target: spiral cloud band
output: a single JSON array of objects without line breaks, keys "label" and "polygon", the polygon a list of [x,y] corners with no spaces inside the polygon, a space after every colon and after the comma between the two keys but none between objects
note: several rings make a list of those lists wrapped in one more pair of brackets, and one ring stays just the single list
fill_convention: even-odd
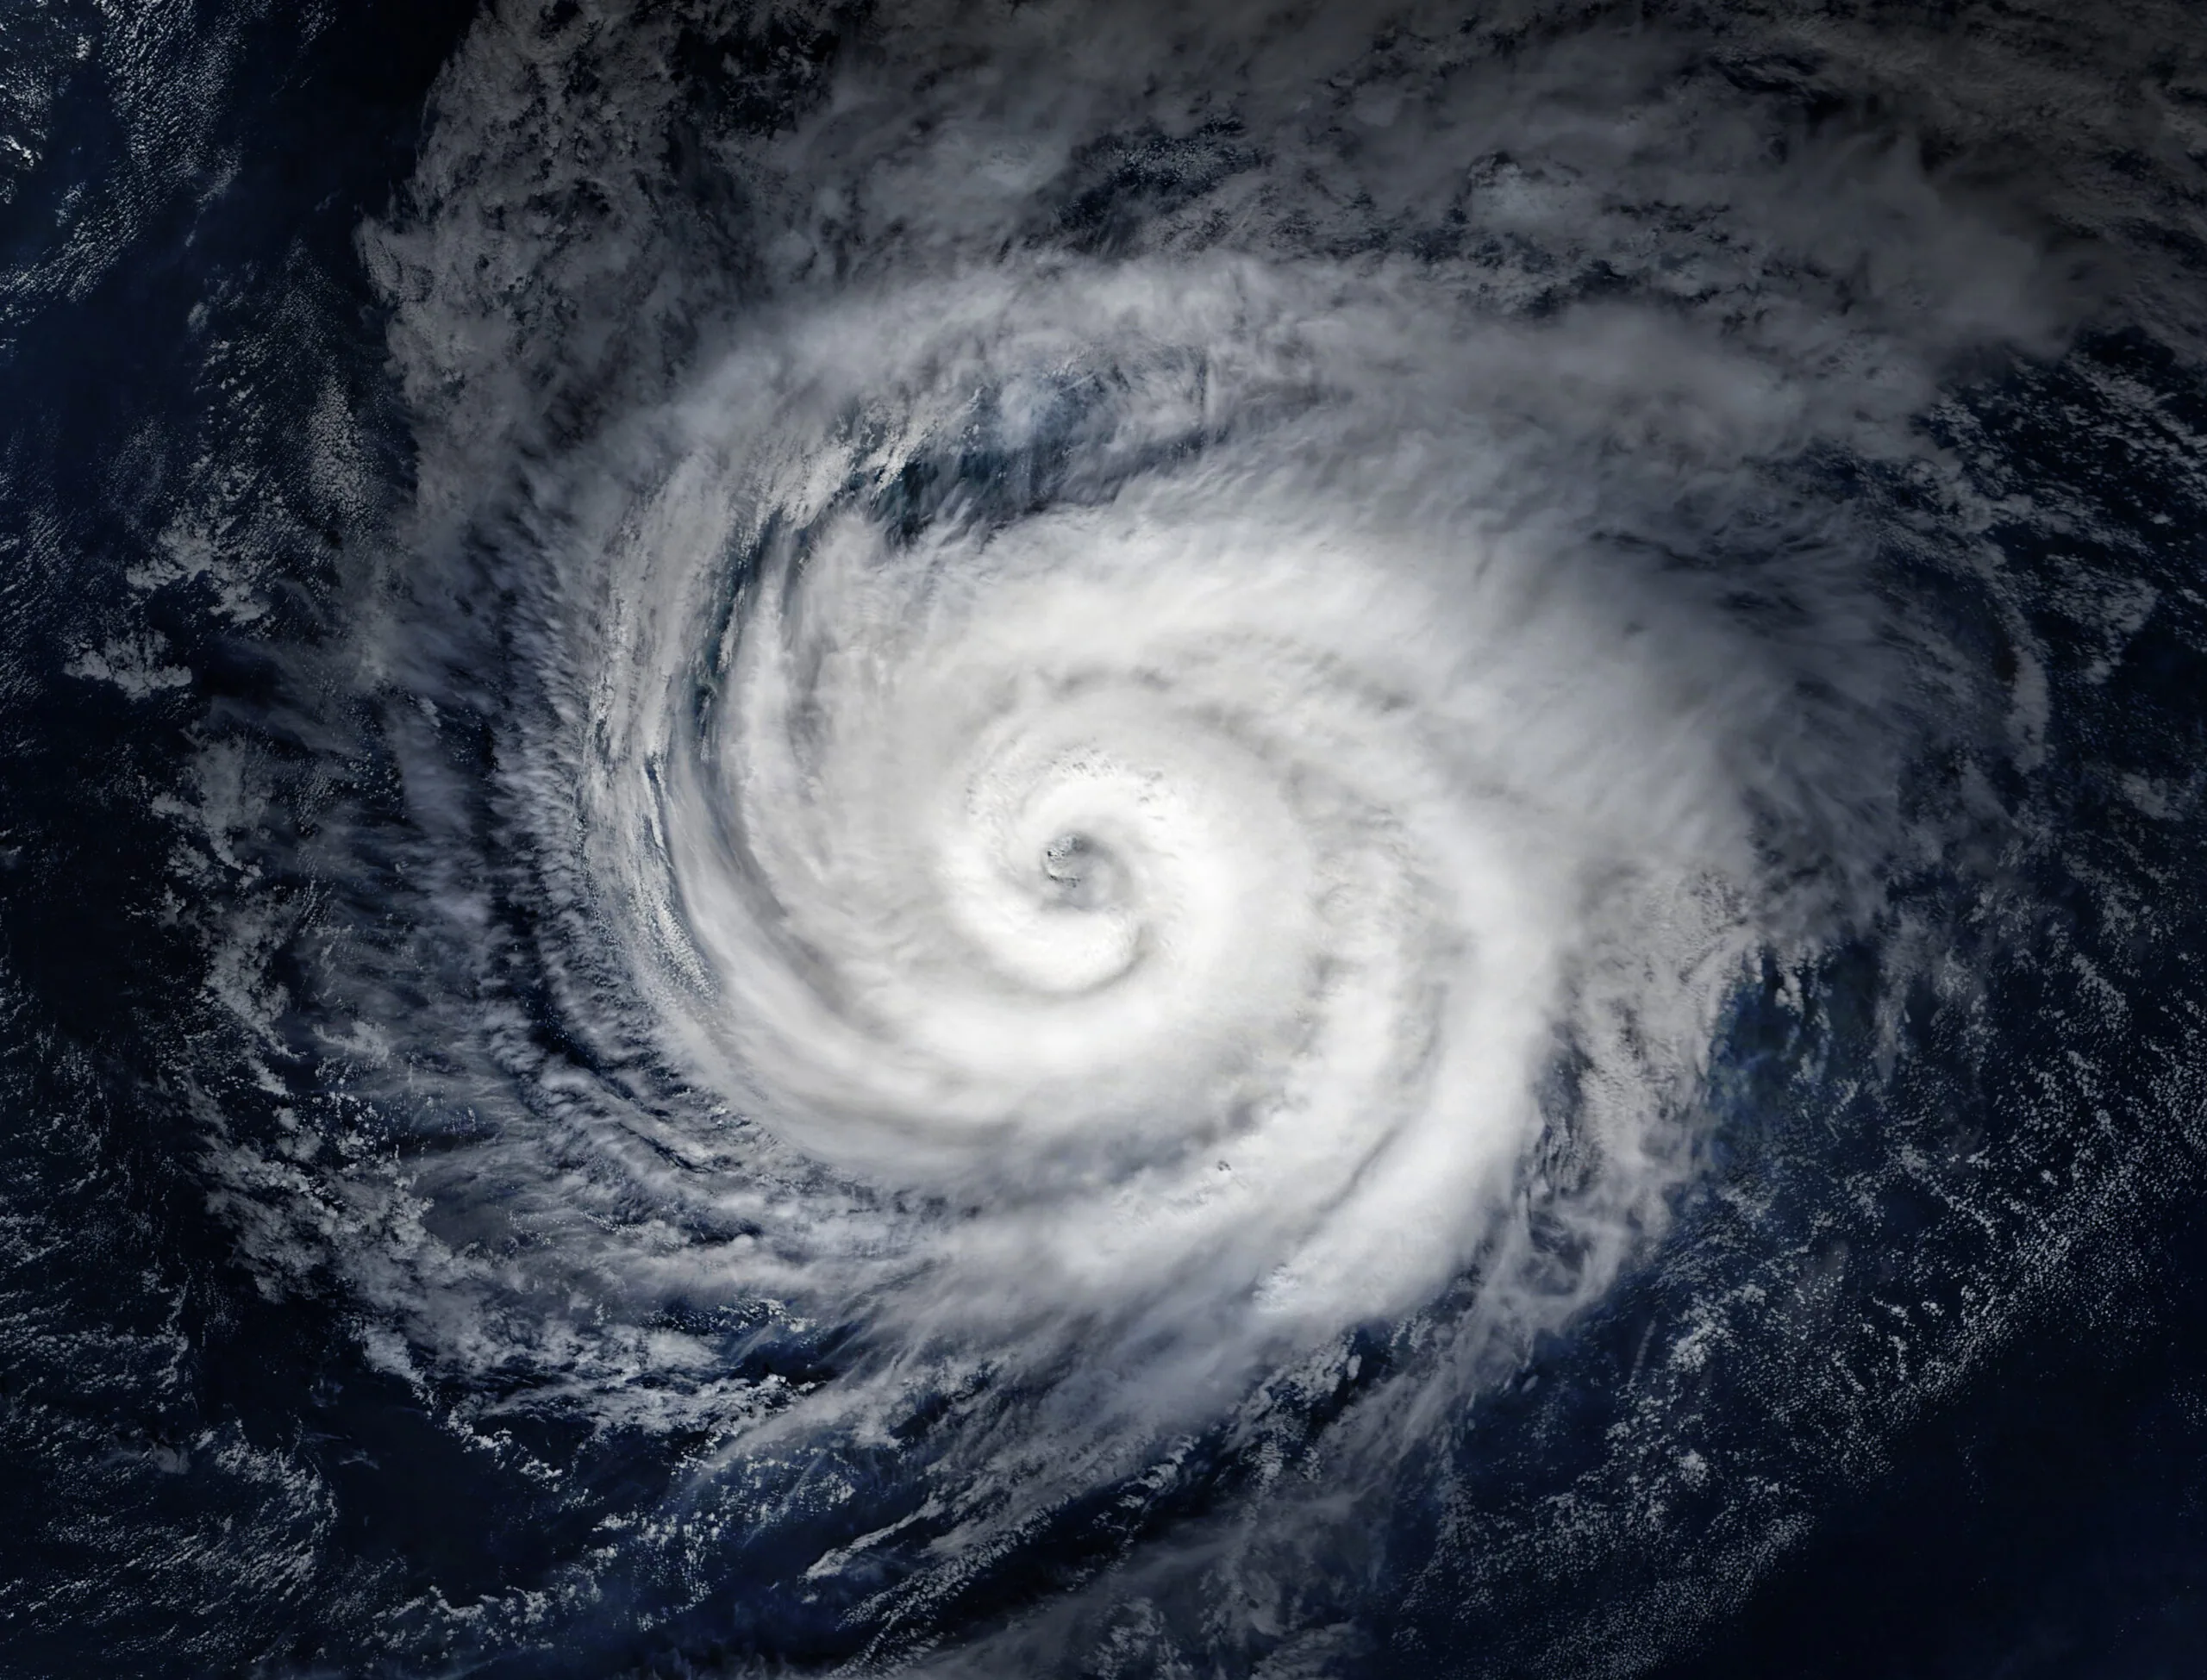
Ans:
[{"label": "spiral cloud band", "polygon": [[[924,1187],[975,1208],[950,1244],[966,1291],[1190,1297],[1190,1271],[1289,1315],[1332,1322],[1402,1306],[1473,1256],[1541,1123],[1531,1093],[1563,1027],[1566,975],[1586,1009],[1625,1008],[1618,941],[1662,927],[1676,950],[1635,945],[1639,963],[1671,963],[1684,1044],[1647,1034],[1638,1067],[1594,1071],[1660,1110],[1658,1070],[1679,1077],[1730,967],[1716,955],[1754,884],[1739,803],[1706,747],[1660,724],[1643,735],[1604,721],[1662,719],[1678,701],[1590,607],[1541,593],[1472,505],[1421,488],[1441,460],[1471,489],[1485,443],[1399,414],[1370,459],[1342,459],[1323,394],[1234,437],[1238,414],[1287,372],[1223,350],[1205,314],[1292,308],[1231,271],[1186,277],[1056,275],[1023,296],[981,278],[902,306],[941,324],[866,369],[863,385],[810,359],[853,335],[847,315],[785,334],[770,359],[739,355],[681,421],[696,444],[616,548],[603,659],[624,682],[604,697],[585,818],[598,879],[620,890],[628,962],[706,1080],[793,1146],[891,1188]],[[1067,476],[1049,510],[1023,515],[948,498],[903,538],[879,504],[935,457],[961,450]],[[1353,376],[1310,355],[1294,371],[1319,390]],[[1072,322],[1116,316],[1103,353]],[[1104,384],[1134,366],[1139,407]],[[1121,465],[1179,447],[1186,466]],[[896,429],[866,422],[887,390]]]},{"label": "spiral cloud band", "polygon": [[[469,1449],[557,1484],[567,1448],[666,1467],[657,1495],[611,1496],[547,1596],[409,1606],[438,1652],[492,1652],[616,1599],[638,1626],[772,1660],[815,1625],[822,1661],[1078,1669],[1085,1652],[1229,1646],[1338,1673],[1322,1639],[1351,1616],[1306,1582],[1355,1577],[1389,1491],[1534,1388],[1545,1351],[1616,1301],[1699,1208],[1694,1313],[1647,1328],[1610,1387],[1611,1458],[1450,1507],[1406,1551],[1500,1582],[1660,1550],[1715,1484],[1705,1578],[1747,1579],[1800,1527],[1791,1483],[1714,1476],[1685,1418],[1721,1331],[1776,1297],[1755,1266],[1799,1255],[1871,1193],[1812,1165],[1743,1187],[1716,1170],[1738,1148],[1741,1092],[1847,1113],[1864,1091],[1901,1090],[1912,1021],[1966,989],[1951,904],[1993,901],[1993,803],[2038,771],[2051,703],[1983,533],[2005,515],[1961,466],[1953,391],[2066,337],[2111,281],[2066,265],[2085,178],[2051,167],[2040,200],[1972,172],[2005,128],[2000,66],[1963,66],[1936,113],[1962,162],[1893,142],[1865,113],[1893,82],[1869,37],[1805,47],[1778,23],[1677,30],[1566,7],[497,6],[445,71],[407,193],[361,233],[404,406],[405,491],[334,584],[343,634],[286,651],[284,728],[330,770],[284,862],[317,896],[310,936],[242,915],[227,960],[239,973],[291,955],[236,1010],[271,1046],[312,1038],[314,1098],[210,1146],[218,1203],[272,1297],[332,1287],[366,1355]],[[1494,1672],[1634,1672],[1586,1628],[1495,1646]],[[1860,1390],[1762,1395],[1772,1439],[1868,1415]],[[1963,1317],[1923,1313],[1923,1365],[1960,1370]],[[1755,1379],[1802,1364],[1722,1330]],[[1155,1582],[1202,1577],[1199,1635]],[[246,772],[210,746],[201,809]]]},{"label": "spiral cloud band", "polygon": [[[850,91],[748,153],[752,195],[797,218],[746,259],[791,275],[696,340],[651,395],[577,397],[611,418],[535,442],[521,390],[572,377],[560,330],[508,367],[468,362],[482,178],[387,248],[416,384],[453,417],[428,428],[421,555],[448,546],[506,596],[495,829],[536,897],[560,1034],[601,1077],[540,1066],[539,1120],[503,1121],[432,1172],[432,1202],[518,1200],[546,1254],[625,1296],[767,1302],[797,1325],[857,1323],[876,1377],[739,1402],[772,1430],[735,1455],[786,1452],[787,1431],[891,1428],[943,1385],[1000,1389],[1020,1448],[936,1495],[973,1532],[1006,1534],[1154,1436],[1233,1405],[1265,1371],[1471,1283],[1460,1370],[1486,1371],[1597,1297],[1654,1233],[1698,1149],[1710,1036],[1738,988],[1874,908],[1867,878],[1895,846],[1891,756],[1927,725],[1891,677],[1902,635],[1864,585],[1846,515],[1783,465],[1817,448],[1881,447],[1941,359],[1985,330],[1880,305],[1850,340],[1788,327],[1790,253],[1749,254],[1720,215],[1660,264],[1729,262],[1747,317],[1587,299],[1551,313],[1491,304],[1493,256],[1330,255],[1297,242],[1295,201],[1246,197],[1239,215],[1271,233],[1107,254],[1051,240],[997,251],[1084,139],[975,71],[916,155],[870,122],[862,70]],[[556,1365],[618,1415],[635,1408],[635,1362],[672,1359],[651,1402],[732,1427],[703,1352],[642,1335]],[[1902,235],[1843,225],[1816,235],[1950,267],[2010,250],[1902,178],[1864,189]],[[373,659],[439,709],[474,708],[475,643],[407,608]],[[405,1314],[425,1352],[499,1343],[447,1282]],[[1477,202],[1539,230],[1544,189],[1515,160]],[[1120,1373],[1077,1426],[1049,1396],[1068,1361]],[[1567,147],[1640,147],[1643,174],[1667,167],[1629,111],[1574,131]],[[1726,140],[1726,194],[1775,199],[1822,159],[1742,174]],[[537,458],[501,505],[472,487],[500,449]],[[1404,104],[1372,134],[1400,160],[1432,139]],[[1506,97],[1585,74],[1568,55],[1503,76]],[[707,257],[633,228],[674,281]],[[1053,1444],[1073,1468],[1028,1469],[1008,1508],[998,1478]],[[1429,107],[1444,127],[1479,103],[1468,90]]]}]

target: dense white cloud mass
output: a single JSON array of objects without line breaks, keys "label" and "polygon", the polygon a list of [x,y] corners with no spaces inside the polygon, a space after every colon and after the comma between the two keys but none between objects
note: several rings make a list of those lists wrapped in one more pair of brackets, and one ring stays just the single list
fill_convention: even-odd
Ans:
[{"label": "dense white cloud mass", "polygon": [[[1548,255],[1428,257],[1299,230],[1366,203],[1297,178],[1318,41],[1290,32],[1269,69],[1222,61],[1274,29],[1229,17],[1153,63],[1121,61],[1122,13],[1004,17],[961,45],[908,21],[792,127],[728,154],[759,293],[712,308],[658,401],[553,442],[491,565],[537,602],[519,650],[539,701],[508,775],[512,813],[575,927],[568,1015],[627,1054],[648,1046],[693,1083],[640,1129],[675,1164],[645,1182],[747,1228],[688,1259],[703,1289],[759,1290],[991,1344],[1124,1321],[1198,1340],[1204,1370],[1414,1306],[1476,1265],[1498,1331],[1521,1341],[1604,1285],[1692,1154],[1694,1090],[1715,1015],[1751,959],[1848,913],[1889,817],[1894,632],[1848,573],[1843,513],[1772,492],[1772,459],[1890,427],[1956,342],[2036,327],[2022,251],[1884,159],[1848,185],[1865,212],[1799,229],[1836,251],[1791,253],[1716,204],[1649,267],[1724,262],[1656,300],[1514,307]],[[1589,202],[1593,166],[1771,205],[1841,165],[1772,158],[1741,111],[1666,111],[1677,53],[1611,40],[1505,65],[1382,66],[1333,137],[1335,165],[1402,196],[1401,215],[1492,197],[1502,232],[1629,248],[1649,230]],[[1233,125],[1223,189],[1108,253],[1038,233],[1099,126],[1136,122],[1160,151]],[[490,237],[497,138],[469,125],[450,139],[483,178],[394,247],[406,345],[470,347],[512,314],[476,277],[511,253]],[[431,497],[477,474],[482,437],[521,439],[590,323],[550,304],[553,360],[533,378],[417,362],[416,383],[458,389],[454,459],[424,458]],[[1702,523],[1755,522],[1780,610],[1735,611],[1668,552],[1690,499]],[[1808,259],[1954,297],[1836,335],[1769,272]],[[682,248],[667,228],[560,229],[543,287],[593,244],[632,262],[655,236],[653,291],[685,299],[722,252]],[[1577,99],[1549,187],[1477,128]],[[1572,1227],[1570,1283],[1527,1240],[1535,1214]],[[459,73],[515,78],[512,38],[490,28]],[[894,91],[935,58],[956,66],[918,114]],[[1567,1122],[1537,1096],[1566,1059],[1577,1096]],[[1729,285],[1735,306],[1699,320],[1679,296]],[[541,96],[560,57],[541,45],[516,82]],[[1241,76],[1259,111],[1204,113]],[[472,82],[453,111],[503,117]]]},{"label": "dense white cloud mass", "polygon": [[[874,1184],[930,1190],[967,1211],[921,1248],[929,1315],[961,1308],[985,1322],[1115,1304],[1325,1329],[1413,1304],[1493,1240],[1541,1121],[1532,1092],[1560,1039],[1603,1052],[1588,1081],[1614,1097],[1582,1145],[1637,1181],[1609,1186],[1603,1217],[1643,1201],[1681,1151],[1647,1129],[1677,1104],[1760,886],[1722,718],[1766,715],[1778,684],[1756,653],[1685,635],[1657,663],[1629,599],[1595,599],[1597,570],[1491,516],[1526,452],[1463,410],[1494,374],[1485,345],[1412,373],[1418,289],[1328,269],[1317,286],[1238,264],[1121,265],[1007,280],[981,273],[832,309],[729,358],[675,422],[678,465],[607,549],[610,561],[561,647],[610,672],[578,770],[585,856],[578,890],[622,918],[622,969],[699,1080],[782,1141]],[[947,454],[1023,479],[1062,461],[1051,508],[1012,513],[968,503]],[[906,537],[849,488],[903,484],[916,465],[953,486],[924,528]],[[869,1217],[861,1266],[881,1264]]]},{"label": "dense white cloud mass", "polygon": [[[1374,1487],[1656,1252],[1709,1145],[1722,1023],[1757,986],[1792,1000],[1848,941],[1889,938],[1881,1028],[1936,941],[1911,946],[1888,884],[1947,857],[1973,818],[1903,798],[1909,767],[1985,750],[2027,757],[2044,720],[2027,671],[1993,678],[1895,583],[1894,559],[1968,578],[1973,508],[1922,422],[1949,381],[2044,354],[2115,286],[2163,295],[2108,256],[2098,150],[2048,156],[2030,195],[1988,166],[2027,103],[1998,41],[1924,74],[1914,36],[1832,22],[1660,20],[1603,8],[901,6],[860,17],[795,7],[493,7],[446,72],[411,197],[363,240],[416,427],[416,499],[388,553],[354,580],[355,635],[313,678],[373,698],[406,824],[332,823],[310,849],[327,877],[376,883],[319,971],[358,1100],[392,1143],[322,1167],[250,1240],[268,1284],[329,1267],[393,1370],[615,1427],[690,1433],[696,1489],[645,1542],[669,1572],[788,1524],[760,1577],[820,1584],[887,1664],[935,1651],[928,1618],[1099,1490],[1145,1511],[1201,1440],[1244,1454],[1239,1527],[1159,1552],[1283,1587],[1335,1489]],[[1247,1611],[1312,1673],[1360,1671],[1316,1634],[1324,1611]],[[1555,1505],[1511,1542],[1529,1557],[1580,1520]],[[1729,1554],[1743,1577],[1787,1532],[1768,1517]],[[1322,1440],[1310,1416],[1361,1382],[1369,1400]],[[1665,1483],[1687,1500],[1707,1467],[1668,1441]]]}]

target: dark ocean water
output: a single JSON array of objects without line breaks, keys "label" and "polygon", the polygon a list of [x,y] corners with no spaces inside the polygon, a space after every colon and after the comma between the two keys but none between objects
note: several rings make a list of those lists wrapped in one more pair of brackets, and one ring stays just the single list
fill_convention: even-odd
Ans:
[{"label": "dark ocean water", "polygon": [[[1405,24],[1224,13],[1122,74],[1165,26],[1130,8],[991,20],[821,8],[20,4],[0,34],[0,1670],[25,1675],[648,1674],[2179,1677],[2207,1656],[2207,1273],[2202,786],[2207,786],[2206,27],[2150,7],[2080,23],[1985,9],[1463,9]],[[1722,851],[1729,789],[1752,862],[1681,912],[1571,909],[1586,965],[1551,1025],[1506,1196],[1452,1235],[1425,1202],[1360,1202],[1347,1261],[1245,1344],[1232,1243],[1273,1258],[1260,1213],[1141,1292],[1109,1216],[1010,1127],[985,1165],[938,1171],[889,1096],[841,1101],[770,990],[683,990],[672,949],[722,959],[684,841],[684,773],[741,720],[745,659],[850,607],[794,713],[823,847],[935,820],[835,803],[838,651],[954,672],[928,615],[996,598],[1039,670],[1106,605],[1186,637],[1135,659],[1147,696],[1255,646],[1272,687],[1222,676],[1188,716],[1299,714],[1335,667],[1278,651],[1359,618],[1321,570],[1223,574],[1270,616],[1229,638],[1155,566],[1102,569],[1063,614],[1020,606],[1061,574],[991,559],[1099,509],[1144,540],[1184,515],[1222,553],[1260,507],[1272,543],[1382,483],[1416,536],[1472,528],[1600,556],[1554,592],[1624,601],[1617,638],[1530,589],[1504,641],[1606,704],[1599,670],[1652,643],[1648,710],[1506,707],[1478,778],[1592,829],[1649,763],[1648,846],[1598,854],[1604,880]],[[737,845],[799,929],[748,958],[843,974],[832,904],[796,901],[760,783],[697,772],[697,806],[758,798]],[[1485,717],[1410,653],[1385,707],[1353,690],[1299,738],[1305,781],[1353,780],[1370,716]],[[1470,443],[1404,396],[1493,322],[1527,334],[1547,373],[1480,348]],[[832,569],[842,521],[879,536],[878,597]],[[826,600],[758,635],[778,566]],[[1124,1267],[1076,1291],[1059,1237]],[[890,1140],[805,1128],[847,1109]],[[1241,1155],[1241,1113],[1194,1149]]]}]

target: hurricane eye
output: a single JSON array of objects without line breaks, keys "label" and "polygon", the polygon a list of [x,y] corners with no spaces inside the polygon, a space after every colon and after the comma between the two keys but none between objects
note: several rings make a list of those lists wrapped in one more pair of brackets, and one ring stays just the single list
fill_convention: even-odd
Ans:
[{"label": "hurricane eye", "polygon": [[1047,890],[1066,907],[1085,909],[1104,908],[1117,902],[1116,868],[1112,855],[1085,834],[1075,832],[1056,837],[1044,847],[1039,863]]}]

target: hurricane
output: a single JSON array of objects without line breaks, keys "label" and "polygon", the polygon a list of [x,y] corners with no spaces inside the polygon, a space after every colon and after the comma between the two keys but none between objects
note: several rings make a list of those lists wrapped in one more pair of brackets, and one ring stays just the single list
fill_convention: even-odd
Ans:
[{"label": "hurricane", "polygon": [[[0,1642],[36,1673],[103,1649],[122,1673],[1595,1676],[1894,1671],[1900,1626],[1799,1643],[1876,1534],[1982,1510],[1954,1566],[2035,1496],[2001,1408],[2092,1371],[2073,1415],[2152,1417],[2123,1489],[2192,1449],[2207,1376],[2165,1366],[2198,1309],[2185,1219],[2199,1188],[2200,347],[2207,39],[2181,10],[1502,5],[497,2],[477,8],[78,7],[17,25],[5,215],[21,224],[3,297],[14,400],[4,540],[56,578],[13,613],[6,896],[9,1428],[32,1512]],[[1915,1604],[1926,1675],[2098,1648],[2148,1667],[2198,1627],[2065,1589],[1994,1616],[1935,1571]],[[2000,1552],[2006,1583],[2071,1579],[2054,1538]]]}]

